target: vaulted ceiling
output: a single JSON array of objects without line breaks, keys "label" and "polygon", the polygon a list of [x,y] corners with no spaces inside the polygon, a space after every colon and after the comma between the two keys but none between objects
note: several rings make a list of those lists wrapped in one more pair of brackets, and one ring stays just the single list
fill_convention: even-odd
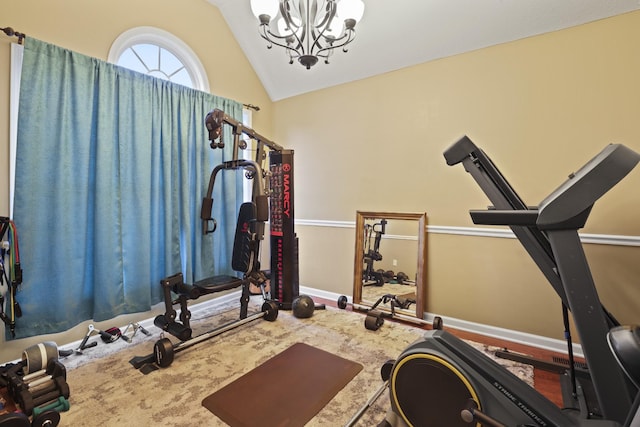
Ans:
[{"label": "vaulted ceiling", "polygon": [[391,71],[436,59],[579,25],[640,9],[640,0],[365,0],[365,12],[361,21],[356,27],[356,40],[350,44],[347,53],[335,52],[328,65],[321,61],[309,70],[297,63],[290,64],[284,49],[275,46],[270,50],[258,32],[258,22],[251,12],[250,0],[206,0],[219,8],[241,48],[254,68],[270,97],[274,101]]}]

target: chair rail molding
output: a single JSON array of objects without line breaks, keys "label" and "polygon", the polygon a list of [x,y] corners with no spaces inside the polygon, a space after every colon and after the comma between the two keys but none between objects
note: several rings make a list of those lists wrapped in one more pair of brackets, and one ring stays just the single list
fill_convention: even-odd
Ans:
[{"label": "chair rail molding", "polygon": [[[506,228],[493,228],[471,227],[428,225],[427,228],[428,233],[468,236],[515,239],[516,237],[510,229]],[[604,234],[580,233],[580,238],[583,243],[619,246],[640,246],[640,236],[612,235]],[[314,219],[296,219],[296,225],[316,227],[343,228],[355,229],[355,221],[316,220]],[[389,239],[395,236],[388,236]]]}]

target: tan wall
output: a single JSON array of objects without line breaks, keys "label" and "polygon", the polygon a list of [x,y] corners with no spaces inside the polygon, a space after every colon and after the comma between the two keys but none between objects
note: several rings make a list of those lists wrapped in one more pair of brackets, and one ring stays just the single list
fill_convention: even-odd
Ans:
[{"label": "tan wall", "polygon": [[[490,155],[527,204],[536,205],[571,173],[602,149],[607,143],[618,142],[640,151],[640,12],[636,12],[598,22],[435,61],[359,81],[275,102],[275,137],[296,150],[296,215],[299,219],[354,221],[356,210],[414,212],[427,211],[429,226],[473,226],[467,210],[485,207],[490,203],[462,166],[447,167],[441,153],[465,133]],[[558,338],[562,338],[560,304],[548,284],[516,240],[433,234],[429,237],[427,312]],[[351,295],[352,273],[345,265],[353,258],[353,230],[344,229],[326,234],[321,227],[299,226],[300,239],[314,239],[301,250],[301,284]],[[589,245],[590,262],[613,312],[625,322],[638,322],[638,304],[640,300],[638,248]],[[640,167],[596,205],[584,232],[636,236],[640,235],[638,188],[640,184]]]},{"label": "tan wall", "polygon": [[[207,73],[212,93],[242,102],[260,106],[261,110],[253,115],[253,127],[268,137],[272,137],[272,103],[218,10],[203,0],[116,0],[105,2],[78,0],[60,0],[55,2],[35,0],[0,1],[1,27],[9,26],[30,36],[88,55],[106,60],[111,44],[123,31],[140,26],[153,26],[169,32],[182,40],[197,54]],[[0,215],[9,216],[9,142],[9,85],[10,43],[18,40],[1,34],[0,42]],[[0,336],[0,362],[19,358],[23,349],[44,339],[57,341],[60,345],[83,337],[87,330],[85,323],[64,334],[7,342]],[[102,329],[152,317],[157,313],[151,312],[125,316],[95,326]],[[26,277],[29,266],[24,266]],[[25,318],[18,321],[29,321]]]}]

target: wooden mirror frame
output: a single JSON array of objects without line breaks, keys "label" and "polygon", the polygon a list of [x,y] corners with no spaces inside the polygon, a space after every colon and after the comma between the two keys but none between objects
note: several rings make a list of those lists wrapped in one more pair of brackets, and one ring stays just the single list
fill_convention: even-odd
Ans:
[{"label": "wooden mirror frame", "polygon": [[[416,236],[418,243],[418,252],[416,256],[417,267],[416,274],[416,292],[415,319],[422,321],[424,316],[424,312],[426,307],[426,295],[427,277],[426,273],[427,255],[427,217],[426,213],[371,212],[362,211],[356,211],[356,222],[355,226],[356,230],[354,270],[353,303],[353,308],[368,310],[374,302],[369,303],[362,300],[362,290],[363,286],[362,281],[364,257],[364,225],[367,220],[378,219],[416,221],[417,225]],[[388,310],[380,305],[375,308],[386,311]],[[399,317],[404,317],[402,313],[406,310],[400,310]],[[406,320],[415,320],[411,318]]]}]

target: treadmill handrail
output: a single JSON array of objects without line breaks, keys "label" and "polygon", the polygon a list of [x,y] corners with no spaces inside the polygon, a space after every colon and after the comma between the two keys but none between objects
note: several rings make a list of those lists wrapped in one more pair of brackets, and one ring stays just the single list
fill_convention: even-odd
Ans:
[{"label": "treadmill handrail", "polygon": [[[463,137],[446,150],[444,154],[447,164],[452,165],[462,163],[465,169],[479,185],[496,209],[530,210],[489,157],[466,136]],[[564,288],[557,272],[557,265],[547,238],[536,226],[528,227],[511,225],[510,228],[552,286],[566,306],[567,300]]]},{"label": "treadmill handrail", "polygon": [[474,223],[474,224],[493,225],[526,226],[535,226],[538,218],[538,211],[533,209],[525,210],[504,210],[490,209],[488,210],[471,210],[470,215]]},{"label": "treadmill handrail", "polygon": [[633,169],[640,160],[640,154],[620,144],[609,144],[605,148],[565,181],[539,204],[539,212],[538,226],[545,227],[569,221],[591,207],[597,200],[613,187]]}]

